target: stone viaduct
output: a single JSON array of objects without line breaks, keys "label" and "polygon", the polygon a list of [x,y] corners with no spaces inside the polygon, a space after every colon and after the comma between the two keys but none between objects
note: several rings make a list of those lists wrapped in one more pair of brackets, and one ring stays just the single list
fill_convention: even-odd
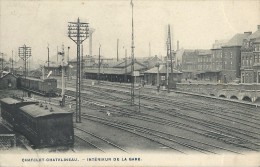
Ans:
[{"label": "stone viaduct", "polygon": [[220,97],[224,98],[240,100],[257,103],[260,103],[260,84],[255,83],[251,84],[221,84],[207,83],[209,84],[203,83],[178,83],[177,86],[177,90],[182,91],[193,93],[201,94],[204,95]]}]

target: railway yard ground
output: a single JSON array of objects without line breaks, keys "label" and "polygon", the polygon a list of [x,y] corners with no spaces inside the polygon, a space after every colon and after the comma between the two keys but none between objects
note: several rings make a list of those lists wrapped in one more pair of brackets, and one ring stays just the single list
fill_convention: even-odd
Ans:
[{"label": "railway yard ground", "polygon": [[[220,99],[214,99],[180,93],[163,91],[157,92],[156,88],[151,86],[145,85],[144,87],[136,86],[135,95],[135,106],[130,106],[130,85],[108,82],[100,82],[89,80],[84,80],[82,86],[81,92],[82,104],[81,113],[82,111],[81,123],[74,123],[74,135],[75,142],[72,148],[61,147],[55,148],[33,149],[33,151],[44,152],[77,152],[88,151],[100,153],[105,152],[133,153],[138,152],[155,152],[188,154],[192,153],[209,154],[218,154],[227,153],[236,154],[255,153],[260,151],[260,110],[257,106],[243,103],[237,103],[230,101],[224,101]],[[66,82],[66,103],[65,110],[75,112],[75,80],[70,80]],[[43,103],[50,103],[55,105],[59,105],[60,97],[42,97],[34,94],[33,97]],[[11,96],[15,94],[19,96],[23,96],[23,91],[19,90],[3,90],[0,94],[0,98]],[[58,93],[62,92],[59,88]]]}]

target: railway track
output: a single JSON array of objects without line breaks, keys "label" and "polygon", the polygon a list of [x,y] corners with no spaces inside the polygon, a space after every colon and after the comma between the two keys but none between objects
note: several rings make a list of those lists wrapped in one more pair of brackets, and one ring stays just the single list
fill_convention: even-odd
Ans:
[{"label": "railway track", "polygon": [[[246,144],[244,143],[248,143],[253,144],[255,143],[250,143],[250,141],[241,139],[237,137],[232,139],[231,138],[229,139],[225,138],[228,136],[223,137],[226,139],[224,140],[222,135],[222,141],[232,144],[232,143],[237,146],[242,147],[248,148],[256,151],[253,146],[245,146]],[[204,119],[204,126],[209,126],[207,127],[213,129],[216,131],[220,129],[224,129],[222,128],[226,126],[220,126],[222,124],[212,124],[212,122],[206,122],[206,125]],[[99,97],[100,99],[104,98],[108,98],[104,96],[104,92],[106,92],[106,96],[108,96],[110,92],[111,93],[118,93],[123,92],[124,94],[128,91],[119,91],[111,89],[107,92],[106,88],[101,90],[106,90],[101,93],[102,95],[103,93],[103,97]],[[177,116],[187,120],[188,115],[178,115],[175,113],[171,113],[172,111],[171,112],[164,109],[163,108],[160,112],[164,111],[164,113],[171,114],[171,115],[176,117]],[[165,100],[163,99],[161,102],[160,100],[161,98],[148,97],[151,99],[145,99],[145,96],[142,95],[142,99],[145,100],[155,101],[160,102],[165,105]],[[189,117],[189,121],[197,122],[198,123],[202,123],[203,121],[203,120],[196,118]],[[115,97],[110,95],[109,99],[114,98],[114,100],[124,99],[121,97]],[[218,138],[219,141],[221,137],[221,135],[217,134],[218,135],[213,134],[216,132],[212,131],[214,132],[212,135],[213,137]],[[241,129],[236,129],[236,131],[233,130],[233,135],[229,135],[232,136],[237,133],[238,134]],[[207,110],[212,109],[212,107],[210,108],[206,106],[203,110]],[[166,104],[169,105],[169,103],[172,103],[172,100],[168,100],[168,101]],[[101,95],[98,95],[97,91],[95,91],[95,96],[97,97]],[[184,105],[180,101],[178,105]],[[102,104],[104,104],[103,100],[99,102]],[[90,87],[92,88],[90,91],[91,91],[95,90],[93,89],[94,87]],[[250,132],[252,131],[243,131],[246,133]],[[98,87],[99,91],[102,88]],[[91,99],[96,101],[98,99]],[[156,110],[158,110],[158,108],[153,108]],[[206,114],[204,113],[208,111],[203,111],[205,112],[201,114]],[[254,126],[253,126],[252,128],[258,128]],[[226,131],[230,130],[231,129],[226,129]],[[124,111],[124,114],[126,114],[126,111]],[[252,122],[250,123],[254,123],[256,122]],[[219,126],[217,130],[217,126]],[[232,128],[234,127],[230,127],[228,128]],[[260,138],[256,138],[254,139],[258,139]],[[176,104],[176,103],[177,102],[173,103]],[[113,111],[114,110],[110,111],[113,112]],[[161,121],[162,122],[166,120]],[[244,125],[247,126],[247,125],[248,124]],[[195,108],[197,107],[196,105]],[[254,133],[257,134],[259,133]],[[248,136],[251,137],[253,136]],[[242,146],[241,144],[242,142]]]},{"label": "railway track", "polygon": [[[223,141],[226,143],[235,145],[235,146],[247,148],[249,150],[253,150],[257,151],[253,148],[250,148],[240,144],[242,141],[241,139],[234,138],[234,137],[210,131],[207,131],[207,133],[205,133],[205,130],[196,128],[183,124],[178,124],[171,121],[173,120],[169,120],[156,117],[151,117],[149,114],[148,116],[143,114],[141,115],[136,115],[136,112],[134,111],[129,112],[129,110],[121,107],[108,107],[110,108],[105,108],[105,110],[110,112],[114,114],[120,114],[128,117],[129,118],[139,119],[139,120],[151,122],[158,124],[176,127],[178,128],[202,135],[206,137],[208,137]],[[220,147],[212,145],[211,146],[211,147],[220,149]],[[240,140],[240,143],[236,142],[239,140]],[[206,145],[211,145],[209,144],[203,143]],[[186,137],[182,137],[183,140]],[[187,138],[186,138],[186,140],[191,140]],[[107,107],[109,105],[108,103]]]},{"label": "railway track", "polygon": [[[152,141],[154,141],[167,147],[175,150],[181,153],[185,153],[187,148],[194,151],[196,151],[202,153],[210,153],[217,154],[217,153],[208,149],[205,149],[208,147],[216,149],[224,150],[229,152],[236,153],[240,154],[241,153],[228,149],[226,149],[222,147],[215,146],[211,144],[206,143],[197,141],[180,136],[175,135],[158,130],[146,127],[128,123],[116,120],[113,120],[95,116],[87,114],[84,114],[82,118],[86,119],[99,122],[106,125],[121,129],[137,135],[148,139]],[[181,148],[183,149],[182,150],[178,149],[173,146],[171,146],[173,144],[177,144],[183,146],[181,147],[186,147],[186,149]],[[162,140],[162,139],[171,143],[171,145],[163,143],[158,140]],[[155,139],[158,138],[157,140]]]},{"label": "railway track", "polygon": [[[77,133],[76,137],[77,137],[87,143],[93,146],[97,149],[103,152],[107,152],[104,150],[112,150],[121,151],[127,153],[128,153],[125,149],[109,140],[95,134],[86,130],[81,127],[77,127],[77,126],[73,128],[77,131],[74,133]],[[79,132],[80,130],[80,134]]]}]

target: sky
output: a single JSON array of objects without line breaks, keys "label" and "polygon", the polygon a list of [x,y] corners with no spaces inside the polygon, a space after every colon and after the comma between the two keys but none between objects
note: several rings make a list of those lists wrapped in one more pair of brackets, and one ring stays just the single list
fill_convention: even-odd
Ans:
[{"label": "sky", "polygon": [[[48,0],[0,0],[0,51],[7,55],[6,58],[11,57],[13,49],[16,60],[18,59],[18,47],[25,45],[32,47],[32,61],[36,63],[42,63],[47,60],[47,46],[49,45],[50,51],[50,55],[55,57],[57,51],[64,43],[66,55],[68,45],[70,48],[70,58],[76,58],[76,44],[67,36],[68,30],[68,22],[75,21],[79,17],[82,22],[88,22],[90,27],[94,29],[93,38],[93,54],[97,56],[99,47],[101,44],[101,55],[108,58],[116,58],[117,54],[117,39],[119,39],[119,57],[123,58],[126,48],[129,57],[131,52],[131,11],[130,0]],[[176,50],[177,39],[180,44],[180,48],[189,49],[210,49],[215,40],[229,39],[237,33],[242,33],[246,31],[257,31],[257,25],[260,25],[260,0],[224,0],[220,1],[208,0],[183,0],[179,1],[175,0],[133,0],[134,6],[134,17],[135,57],[145,57],[149,56],[149,43],[151,44],[151,55],[166,56],[167,25],[171,24],[172,40],[172,49]],[[89,39],[83,42],[84,55],[89,53]]]}]

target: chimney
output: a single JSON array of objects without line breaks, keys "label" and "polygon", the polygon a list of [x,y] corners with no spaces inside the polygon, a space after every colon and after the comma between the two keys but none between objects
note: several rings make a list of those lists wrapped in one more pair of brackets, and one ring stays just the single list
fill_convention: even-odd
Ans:
[{"label": "chimney", "polygon": [[251,35],[253,33],[250,31],[246,32],[244,32],[244,34],[249,35]]},{"label": "chimney", "polygon": [[257,25],[257,29],[260,30],[260,25]]},{"label": "chimney", "polygon": [[177,42],[177,50],[179,50],[179,39]]}]

